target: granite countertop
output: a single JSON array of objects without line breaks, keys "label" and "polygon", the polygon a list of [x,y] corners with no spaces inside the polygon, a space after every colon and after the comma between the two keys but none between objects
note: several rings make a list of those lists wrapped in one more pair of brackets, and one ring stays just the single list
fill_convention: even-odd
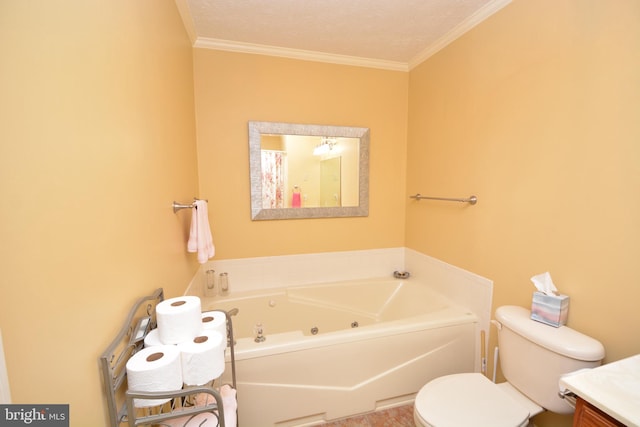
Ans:
[{"label": "granite countertop", "polygon": [[563,376],[560,380],[560,390],[569,390],[586,401],[628,426],[640,426],[640,354],[600,366],[596,368],[583,370]]}]

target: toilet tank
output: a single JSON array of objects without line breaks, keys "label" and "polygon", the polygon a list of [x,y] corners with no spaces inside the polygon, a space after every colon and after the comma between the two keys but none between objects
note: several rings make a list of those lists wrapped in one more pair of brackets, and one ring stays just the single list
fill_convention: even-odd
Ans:
[{"label": "toilet tank", "polygon": [[599,341],[565,326],[557,328],[530,319],[530,311],[522,307],[514,306],[501,306],[496,310],[495,315],[498,324],[498,339],[501,370],[506,380],[523,394],[540,406],[552,412],[564,414],[573,412],[573,408],[559,396],[559,378],[564,374],[581,369],[599,366],[605,354],[603,345]]}]

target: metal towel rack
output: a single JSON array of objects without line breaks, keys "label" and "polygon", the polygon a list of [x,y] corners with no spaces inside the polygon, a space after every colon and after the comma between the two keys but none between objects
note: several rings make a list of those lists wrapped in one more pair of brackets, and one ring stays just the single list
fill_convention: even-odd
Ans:
[{"label": "metal towel rack", "polygon": [[[172,205],[174,213],[177,213],[179,210],[184,209],[190,209],[195,207],[196,206],[195,202],[199,199],[195,198],[194,197],[194,202],[190,204],[184,204],[173,201]],[[208,203],[208,200],[203,200]]]},{"label": "metal towel rack", "polygon": [[419,193],[408,197],[417,200],[426,199],[433,200],[450,201],[468,203],[474,206],[477,202],[477,196],[473,195],[467,198],[451,198],[435,197],[423,196]]}]

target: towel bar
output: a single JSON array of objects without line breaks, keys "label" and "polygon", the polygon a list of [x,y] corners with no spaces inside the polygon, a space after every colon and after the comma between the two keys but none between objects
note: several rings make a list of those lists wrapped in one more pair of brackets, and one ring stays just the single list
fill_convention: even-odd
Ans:
[{"label": "towel bar", "polygon": [[[195,202],[199,199],[195,198],[194,197],[194,202],[190,204],[184,204],[173,201],[172,205],[174,213],[177,213],[179,210],[184,209],[188,209],[196,207]],[[204,199],[204,201],[208,203],[208,200]]]},{"label": "towel bar", "polygon": [[467,198],[451,198],[435,197],[423,196],[419,193],[416,194],[408,197],[418,200],[425,199],[434,200],[451,201],[468,203],[474,206],[477,202],[477,197],[473,195]]}]

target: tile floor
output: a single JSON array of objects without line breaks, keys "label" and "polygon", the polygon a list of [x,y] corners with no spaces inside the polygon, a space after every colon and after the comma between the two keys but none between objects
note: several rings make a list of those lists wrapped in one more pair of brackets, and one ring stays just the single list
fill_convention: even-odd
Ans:
[{"label": "tile floor", "polygon": [[407,405],[371,413],[326,423],[321,425],[321,427],[415,427],[413,419],[413,405]]}]

